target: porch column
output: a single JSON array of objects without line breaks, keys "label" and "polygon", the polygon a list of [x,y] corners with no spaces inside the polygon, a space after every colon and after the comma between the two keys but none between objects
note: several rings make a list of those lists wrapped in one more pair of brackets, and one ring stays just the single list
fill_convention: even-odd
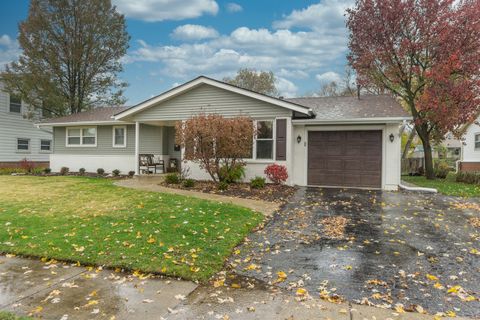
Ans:
[{"label": "porch column", "polygon": [[135,175],[139,175],[139,159],[140,141],[139,135],[140,133],[140,124],[137,120],[135,123]]}]

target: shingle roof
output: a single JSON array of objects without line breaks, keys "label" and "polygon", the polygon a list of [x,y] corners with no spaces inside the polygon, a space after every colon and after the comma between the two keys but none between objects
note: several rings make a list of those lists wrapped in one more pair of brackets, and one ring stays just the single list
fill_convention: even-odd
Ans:
[{"label": "shingle roof", "polygon": [[409,117],[409,115],[393,97],[386,95],[364,95],[359,98],[350,96],[342,97],[315,97],[289,98],[285,100],[311,108],[316,114],[316,119],[329,120],[334,120],[357,119],[364,118]]},{"label": "shingle roof", "polygon": [[63,123],[97,121],[113,121],[112,116],[124,110],[128,109],[128,107],[123,106],[119,107],[103,107],[91,109],[91,110],[58,118],[48,119],[42,122],[42,124],[49,123],[55,124],[56,123]]}]

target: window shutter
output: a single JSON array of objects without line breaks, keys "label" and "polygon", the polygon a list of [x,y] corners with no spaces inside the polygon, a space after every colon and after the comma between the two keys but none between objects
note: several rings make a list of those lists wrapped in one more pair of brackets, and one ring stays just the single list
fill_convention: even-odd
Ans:
[{"label": "window shutter", "polygon": [[286,142],[287,120],[285,119],[277,119],[276,122],[276,160],[286,160]]}]

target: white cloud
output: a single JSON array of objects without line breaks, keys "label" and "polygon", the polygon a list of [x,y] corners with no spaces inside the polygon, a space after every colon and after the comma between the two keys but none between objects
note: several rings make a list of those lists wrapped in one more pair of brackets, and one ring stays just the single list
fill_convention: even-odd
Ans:
[{"label": "white cloud", "polygon": [[114,0],[113,2],[121,13],[125,14],[127,17],[151,22],[171,20],[180,20],[199,17],[206,14],[216,15],[219,9],[217,2],[214,0]]},{"label": "white cloud", "polygon": [[20,56],[21,52],[18,41],[15,39],[9,38],[11,37],[5,34],[0,37],[0,70],[3,70],[5,67],[5,65],[15,60]]},{"label": "white cloud", "polygon": [[314,77],[323,84],[325,84],[329,83],[333,81],[340,85],[342,81],[343,81],[342,76],[335,72],[334,72],[331,71],[320,74],[318,74]]},{"label": "white cloud", "polygon": [[215,38],[219,36],[219,33],[214,28],[197,25],[188,24],[177,27],[172,33],[171,36],[176,39],[185,40],[198,40],[211,38]]},{"label": "white cloud", "polygon": [[274,28],[281,29],[288,29],[294,27],[301,27],[313,30],[319,31],[324,34],[341,33],[345,33],[345,19],[344,15],[346,9],[354,4],[353,0],[325,0],[317,4],[314,4],[302,10],[295,10],[288,15],[284,16],[282,20],[276,21],[273,24]]},{"label": "white cloud", "polygon": [[228,12],[233,13],[239,12],[243,11],[243,10],[242,6],[236,3],[231,2],[226,4],[226,8]]},{"label": "white cloud", "polygon": [[276,82],[275,84],[277,89],[280,96],[289,97],[295,97],[297,96],[298,88],[294,83],[284,78],[276,76]]}]

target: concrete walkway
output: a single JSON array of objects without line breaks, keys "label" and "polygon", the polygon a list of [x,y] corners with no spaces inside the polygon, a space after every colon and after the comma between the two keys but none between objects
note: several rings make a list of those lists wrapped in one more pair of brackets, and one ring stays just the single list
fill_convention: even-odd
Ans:
[{"label": "concrete walkway", "polygon": [[163,176],[142,176],[140,177],[136,177],[132,179],[126,179],[115,182],[115,185],[125,187],[148,191],[167,193],[193,197],[225,203],[233,204],[245,207],[264,214],[266,216],[271,216],[280,206],[279,204],[265,201],[232,197],[222,195],[199,192],[180,189],[170,188],[159,185],[163,180]]},{"label": "concrete walkway", "polygon": [[46,319],[105,319],[116,320],[143,319],[267,319],[372,319],[433,319],[433,317],[416,313],[399,313],[389,310],[357,305],[351,306],[346,303],[336,304],[312,298],[303,301],[274,287],[266,288],[254,280],[243,279],[239,288],[233,288],[231,283],[216,287],[208,284],[199,286],[193,282],[157,277],[81,267],[54,261],[43,261],[13,257],[0,256],[0,310],[8,311],[21,315],[29,315]]}]

